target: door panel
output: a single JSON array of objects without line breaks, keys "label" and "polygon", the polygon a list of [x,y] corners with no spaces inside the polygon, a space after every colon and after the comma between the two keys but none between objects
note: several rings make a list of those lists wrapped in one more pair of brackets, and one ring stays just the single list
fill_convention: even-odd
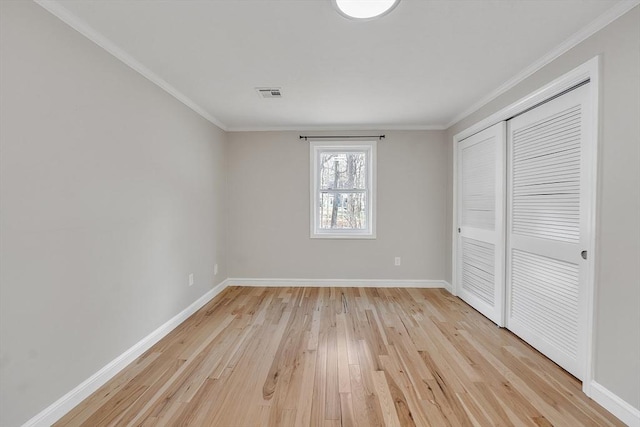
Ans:
[{"label": "door panel", "polygon": [[[581,105],[574,105],[548,117],[544,117],[530,125],[524,125],[525,117],[521,119],[517,118],[511,123],[511,139],[513,171],[512,180],[512,232],[519,235],[575,243],[579,243],[580,231],[580,210],[581,116]],[[538,108],[554,108],[544,105]]]},{"label": "door panel", "polygon": [[584,117],[589,117],[588,86],[584,85],[508,121],[508,150],[509,154],[507,236],[507,327],[581,380],[584,373],[584,341],[586,337],[586,264],[579,254],[586,248],[589,238],[586,225],[590,194],[586,179],[590,144],[588,122]]},{"label": "door panel", "polygon": [[556,363],[571,366],[573,360],[577,359],[578,347],[578,334],[579,274],[578,265],[524,251],[513,249],[511,260],[511,316],[509,320],[509,329],[515,327],[519,331],[526,327],[530,336],[536,334],[537,341],[543,339],[556,349]]},{"label": "door panel", "polygon": [[459,142],[457,147],[458,169],[458,225],[459,229],[457,246],[458,292],[459,296],[480,312],[502,327],[504,323],[504,241],[505,159],[505,138],[506,128],[504,123],[500,123]]},{"label": "door panel", "polygon": [[487,305],[493,307],[495,303],[494,289],[495,277],[495,248],[493,244],[463,237],[461,238],[462,248],[462,287],[465,293],[469,293],[478,298]]}]

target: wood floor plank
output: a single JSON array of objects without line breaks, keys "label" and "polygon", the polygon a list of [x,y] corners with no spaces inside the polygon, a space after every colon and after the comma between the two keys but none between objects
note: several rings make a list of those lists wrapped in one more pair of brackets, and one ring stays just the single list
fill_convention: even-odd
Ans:
[{"label": "wood floor plank", "polygon": [[340,400],[341,406],[340,410],[341,416],[340,424],[344,427],[351,427],[355,426],[352,398],[350,392],[348,393],[340,393]]},{"label": "wood floor plank", "polygon": [[385,375],[384,371],[376,371],[372,373],[377,398],[382,410],[385,426],[390,427],[400,427],[400,423],[394,403]]},{"label": "wood floor plank", "polygon": [[317,361],[316,350],[310,350],[306,349],[304,355],[304,365],[300,392],[296,408],[296,416],[294,425],[299,426],[305,426],[310,425],[314,386],[315,381],[316,359]]},{"label": "wood floor plank", "polygon": [[98,427],[109,426],[372,426],[623,426],[618,420],[583,394],[580,382],[511,333],[498,327],[447,291],[435,289],[317,288],[254,288],[230,287],[202,308],[54,425]]},{"label": "wood floor plank", "polygon": [[337,330],[335,326],[330,326],[327,338],[327,359],[325,375],[326,380],[325,399],[325,420],[341,420],[340,406],[339,383],[337,344]]}]

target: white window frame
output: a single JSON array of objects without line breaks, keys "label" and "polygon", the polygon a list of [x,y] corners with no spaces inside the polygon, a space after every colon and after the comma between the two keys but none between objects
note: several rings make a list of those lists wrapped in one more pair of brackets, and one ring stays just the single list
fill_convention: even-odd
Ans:
[{"label": "white window frame", "polygon": [[[310,142],[310,222],[310,238],[343,239],[376,239],[376,155],[377,141],[362,141],[354,142],[334,141],[328,142]],[[322,152],[365,152],[367,171],[366,181],[367,219],[367,228],[362,230],[348,229],[320,229],[319,224],[319,209],[320,161]]]}]

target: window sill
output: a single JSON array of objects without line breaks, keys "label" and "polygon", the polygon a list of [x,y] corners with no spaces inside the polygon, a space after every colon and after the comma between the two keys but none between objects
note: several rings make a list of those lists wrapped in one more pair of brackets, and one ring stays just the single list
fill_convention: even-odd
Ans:
[{"label": "window sill", "polygon": [[310,237],[312,239],[335,239],[342,240],[346,239],[357,240],[374,240],[377,238],[375,234],[346,234],[329,233],[325,234],[311,234]]}]

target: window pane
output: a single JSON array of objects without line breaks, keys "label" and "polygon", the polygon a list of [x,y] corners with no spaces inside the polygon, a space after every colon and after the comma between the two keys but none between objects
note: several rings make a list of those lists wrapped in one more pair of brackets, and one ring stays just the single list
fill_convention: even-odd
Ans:
[{"label": "window pane", "polygon": [[320,220],[319,229],[348,229],[363,230],[367,229],[367,220],[366,193],[319,193],[320,202],[319,206],[320,210],[319,218]]},{"label": "window pane", "polygon": [[365,189],[366,181],[366,156],[365,152],[322,152],[320,156],[320,189],[338,189],[342,190],[357,189]]}]

